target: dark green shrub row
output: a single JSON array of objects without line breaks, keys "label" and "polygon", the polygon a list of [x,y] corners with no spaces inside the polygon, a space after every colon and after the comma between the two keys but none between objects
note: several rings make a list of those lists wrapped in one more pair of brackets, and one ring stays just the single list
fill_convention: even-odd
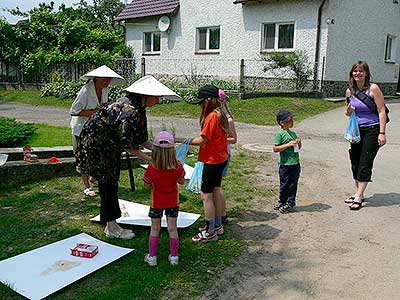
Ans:
[{"label": "dark green shrub row", "polygon": [[36,129],[33,124],[26,124],[18,122],[14,119],[7,118],[3,117],[0,117],[0,147],[17,147],[23,145],[33,134]]}]

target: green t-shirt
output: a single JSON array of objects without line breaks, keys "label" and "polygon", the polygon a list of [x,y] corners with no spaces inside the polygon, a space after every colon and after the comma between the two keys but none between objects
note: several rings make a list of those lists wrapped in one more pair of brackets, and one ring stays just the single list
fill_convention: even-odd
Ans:
[{"label": "green t-shirt", "polygon": [[[285,150],[280,152],[280,164],[283,165],[294,165],[299,164],[299,154],[298,152],[294,152],[294,147],[290,147]],[[290,130],[283,130],[281,129],[275,134],[274,141],[275,146],[278,146],[289,143],[290,141],[294,140],[298,137],[297,136],[295,132]]]}]

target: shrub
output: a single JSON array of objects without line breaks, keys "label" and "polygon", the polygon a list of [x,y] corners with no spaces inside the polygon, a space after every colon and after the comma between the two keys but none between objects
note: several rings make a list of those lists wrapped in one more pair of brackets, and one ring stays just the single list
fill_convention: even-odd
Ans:
[{"label": "shrub", "polygon": [[264,71],[267,71],[271,69],[289,68],[294,74],[296,85],[296,90],[304,90],[309,78],[312,74],[312,69],[309,62],[306,54],[300,51],[297,51],[292,53],[274,53],[262,58],[264,60],[270,63],[270,64],[264,67]]},{"label": "shrub", "polygon": [[17,147],[23,145],[33,134],[36,129],[33,124],[26,124],[18,122],[14,119],[6,118],[4,117],[0,117],[0,147]]},{"label": "shrub", "polygon": [[73,82],[67,82],[63,81],[61,82],[52,82],[48,83],[41,88],[41,92],[40,96],[43,97],[50,96],[54,96],[60,98],[75,98],[80,89],[84,84],[84,82],[83,81]]}]

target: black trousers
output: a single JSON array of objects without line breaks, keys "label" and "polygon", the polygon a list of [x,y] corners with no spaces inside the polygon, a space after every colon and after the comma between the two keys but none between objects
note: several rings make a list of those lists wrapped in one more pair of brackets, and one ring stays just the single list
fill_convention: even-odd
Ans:
[{"label": "black trousers", "polygon": [[373,125],[375,126],[364,127],[360,127],[361,141],[355,144],[351,144],[351,148],[349,151],[351,163],[351,167],[353,175],[354,180],[362,182],[371,182],[373,163],[379,149],[378,137],[379,133],[379,125]]},{"label": "black trousers", "polygon": [[113,221],[121,217],[121,211],[119,206],[118,197],[118,183],[114,184],[115,183],[110,183],[98,181],[98,185],[99,193],[101,201],[100,214],[100,222],[106,222]]},{"label": "black trousers", "polygon": [[295,165],[279,165],[279,169],[280,189],[279,202],[285,205],[286,203],[292,207],[296,206],[296,198],[298,183],[300,175],[301,170],[300,163]]}]

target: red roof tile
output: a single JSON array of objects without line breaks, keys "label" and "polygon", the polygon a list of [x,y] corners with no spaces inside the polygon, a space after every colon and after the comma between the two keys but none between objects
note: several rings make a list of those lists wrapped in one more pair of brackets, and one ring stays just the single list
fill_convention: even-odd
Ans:
[{"label": "red roof tile", "polygon": [[178,9],[179,5],[179,0],[134,0],[114,19],[117,21],[137,18],[149,16],[153,16],[166,14],[173,13]]}]

